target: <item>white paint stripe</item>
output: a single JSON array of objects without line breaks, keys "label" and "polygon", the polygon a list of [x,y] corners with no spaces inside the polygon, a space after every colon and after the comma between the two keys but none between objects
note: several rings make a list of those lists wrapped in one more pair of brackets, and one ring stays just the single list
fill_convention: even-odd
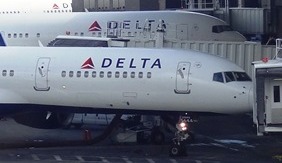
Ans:
[{"label": "white paint stripe", "polygon": [[85,162],[85,160],[80,156],[76,156],[77,159],[81,162]]},{"label": "white paint stripe", "polygon": [[195,160],[196,163],[201,163],[203,162],[199,160]]},{"label": "white paint stripe", "polygon": [[99,158],[103,161],[102,162],[106,163],[110,163],[108,160],[103,157],[101,157]]},{"label": "white paint stripe", "polygon": [[123,157],[122,159],[127,163],[134,163],[128,159],[129,158]]},{"label": "white paint stripe", "polygon": [[155,161],[149,158],[146,158],[146,160],[150,163],[155,163]]},{"label": "white paint stripe", "polygon": [[35,154],[33,154],[30,156],[34,159],[32,160],[39,161],[40,160],[38,156]]},{"label": "white paint stripe", "polygon": [[170,159],[170,160],[172,163],[176,163],[178,162],[174,159]]},{"label": "white paint stripe", "polygon": [[54,155],[54,157],[56,160],[57,161],[63,161],[61,157],[58,155]]}]

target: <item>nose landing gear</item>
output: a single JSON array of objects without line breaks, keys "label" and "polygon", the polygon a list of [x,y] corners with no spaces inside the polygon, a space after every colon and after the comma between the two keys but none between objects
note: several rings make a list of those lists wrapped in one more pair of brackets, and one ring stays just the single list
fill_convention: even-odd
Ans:
[{"label": "nose landing gear", "polygon": [[187,140],[192,139],[193,139],[193,135],[188,130],[188,122],[192,122],[191,121],[190,117],[188,117],[180,116],[179,121],[176,125],[177,130],[175,134],[175,138],[172,139],[172,143],[173,142],[169,150],[169,155],[173,157],[180,156],[185,156],[186,154],[186,148],[185,143],[186,145]]}]

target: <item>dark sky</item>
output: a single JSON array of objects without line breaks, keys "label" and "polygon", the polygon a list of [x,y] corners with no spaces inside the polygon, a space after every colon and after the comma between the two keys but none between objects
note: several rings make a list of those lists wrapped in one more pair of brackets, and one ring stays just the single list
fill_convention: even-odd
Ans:
[{"label": "dark sky", "polygon": [[[169,8],[180,8],[181,6],[181,0],[166,0],[166,7]],[[259,0],[245,0],[245,7],[260,7],[259,4]],[[229,0],[229,6],[232,7],[238,7],[238,0]],[[222,1],[224,3],[225,0],[219,0]]]}]

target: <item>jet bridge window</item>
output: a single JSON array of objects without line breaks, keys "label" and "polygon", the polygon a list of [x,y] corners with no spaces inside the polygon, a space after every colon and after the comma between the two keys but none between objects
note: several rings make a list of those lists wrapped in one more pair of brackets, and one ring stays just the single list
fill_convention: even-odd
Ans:
[{"label": "jet bridge window", "polygon": [[273,86],[273,90],[274,100],[275,103],[280,102],[280,86]]}]

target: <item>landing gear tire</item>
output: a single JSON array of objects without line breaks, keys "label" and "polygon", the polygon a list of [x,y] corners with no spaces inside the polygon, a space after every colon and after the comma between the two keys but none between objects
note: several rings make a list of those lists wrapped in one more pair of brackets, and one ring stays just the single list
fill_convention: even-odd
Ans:
[{"label": "landing gear tire", "polygon": [[186,149],[185,145],[181,144],[180,145],[178,144],[174,144],[170,147],[169,152],[169,154],[171,157],[184,156],[186,155]]}]

